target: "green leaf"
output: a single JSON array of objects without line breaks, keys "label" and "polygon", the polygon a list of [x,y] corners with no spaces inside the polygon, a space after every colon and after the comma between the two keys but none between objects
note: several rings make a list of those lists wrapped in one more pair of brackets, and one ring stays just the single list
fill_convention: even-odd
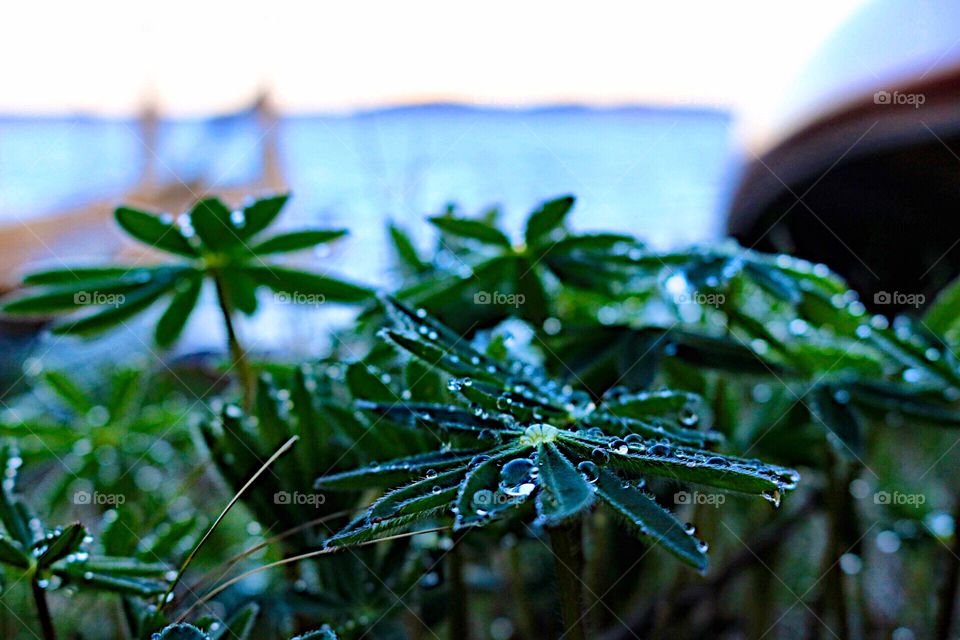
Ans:
[{"label": "green leaf", "polygon": [[138,577],[142,578],[161,577],[170,570],[170,566],[164,563],[154,562],[145,562],[134,558],[107,556],[92,556],[80,564],[85,571],[91,571],[107,575]]},{"label": "green leaf", "polygon": [[538,209],[534,211],[528,219],[525,232],[525,239],[528,246],[535,246],[545,239],[553,230],[562,225],[567,215],[574,205],[575,199],[571,194],[542,203]]},{"label": "green leaf", "polygon": [[7,564],[19,568],[27,569],[30,566],[31,560],[27,555],[19,544],[13,540],[0,535],[0,563]]},{"label": "green leaf", "polygon": [[255,281],[279,293],[283,293],[293,296],[303,295],[322,296],[326,302],[335,302],[354,303],[367,301],[373,297],[374,293],[371,289],[327,276],[274,266],[268,267],[249,266],[241,270]]},{"label": "green leaf", "polygon": [[[612,468],[635,473],[650,473],[678,481],[706,485],[737,492],[759,495],[770,495],[774,492],[781,492],[790,485],[795,483],[796,472],[782,467],[726,456],[712,452],[674,446],[660,442],[648,442],[643,452],[632,450],[625,453],[610,449],[607,465]],[[589,445],[585,442],[568,442],[586,450]]]},{"label": "green leaf", "polygon": [[474,456],[474,452],[448,451],[424,453],[396,459],[348,471],[325,475],[317,479],[315,487],[326,489],[360,489],[389,486],[402,482],[406,482],[425,475],[432,470],[437,472],[468,463]]},{"label": "green leaf", "polygon": [[85,415],[93,406],[93,403],[89,397],[89,394],[74,383],[67,375],[62,372],[54,371],[45,371],[43,375],[43,379],[56,394],[63,401],[74,411],[81,415]]},{"label": "green leaf", "polygon": [[546,320],[554,306],[534,263],[524,258],[516,259],[516,279],[517,295],[523,297],[517,297],[517,306],[511,310],[513,314],[521,316],[528,321],[539,326]]},{"label": "green leaf", "polygon": [[451,353],[446,347],[427,340],[416,334],[391,330],[387,330],[383,333],[391,342],[411,355],[419,359],[429,368],[437,367],[454,376],[461,377],[469,377],[473,379],[497,381],[499,377],[495,369],[493,374],[479,364],[473,364],[470,359],[465,360],[457,354]]},{"label": "green leaf", "polygon": [[176,292],[167,308],[157,323],[155,330],[155,342],[162,347],[167,347],[175,342],[181,334],[191,313],[195,307],[201,291],[203,280],[198,274],[194,276],[183,278],[177,285]]},{"label": "green leaf", "polygon": [[73,284],[84,281],[104,281],[119,280],[130,273],[131,269],[127,267],[75,267],[68,268],[38,271],[28,274],[24,279],[23,284],[28,286]]},{"label": "green leaf", "polygon": [[167,626],[159,633],[155,635],[153,640],[211,640],[209,635],[192,625],[184,623],[178,623]]},{"label": "green leaf", "polygon": [[797,281],[789,277],[778,269],[757,263],[748,263],[744,269],[755,283],[774,297],[790,304],[799,304],[802,298],[802,292]]},{"label": "green leaf", "polygon": [[947,332],[955,328],[960,320],[960,278],[957,278],[944,287],[937,295],[932,303],[925,311],[922,322],[931,331],[941,337],[945,336]]},{"label": "green leaf", "polygon": [[13,314],[41,314],[75,310],[89,306],[101,306],[119,299],[123,295],[139,290],[159,277],[163,277],[160,273],[143,270],[137,271],[112,280],[75,282],[68,284],[54,286],[35,293],[30,293],[5,304],[3,308],[5,312]]},{"label": "green leaf", "polygon": [[707,566],[707,555],[693,536],[687,534],[684,525],[670,512],[648,497],[639,489],[624,485],[624,481],[614,474],[606,470],[602,470],[596,487],[596,492],[600,499],[626,520],[636,532],[646,539],[663,546],[671,553],[684,562],[701,571],[705,571]]},{"label": "green leaf", "polygon": [[19,508],[19,502],[14,495],[18,465],[10,463],[19,459],[19,452],[8,445],[3,447],[3,468],[7,470],[4,482],[0,483],[0,517],[8,534],[26,549],[32,546],[33,538],[28,523],[29,518],[25,517],[23,510]]},{"label": "green leaf", "polygon": [[255,235],[269,226],[279,214],[289,198],[289,193],[275,196],[259,199],[244,208],[244,224],[236,230],[239,236],[245,240]]},{"label": "green leaf", "polygon": [[884,413],[892,411],[898,412],[907,417],[930,423],[948,426],[960,426],[960,411],[933,392],[908,385],[879,381],[858,380],[846,384],[840,387],[849,391],[852,401],[862,406]]},{"label": "green leaf", "polygon": [[308,632],[290,639],[292,640],[337,640],[337,635],[328,625],[324,625],[321,629]]},{"label": "green leaf", "polygon": [[118,223],[127,233],[144,243],[161,250],[191,258],[198,257],[198,253],[174,223],[164,221],[157,215],[140,210],[127,207],[121,207],[115,210],[115,218]]},{"label": "green leaf", "polygon": [[476,415],[468,409],[454,406],[438,405],[426,403],[377,403],[362,401],[357,401],[356,405],[359,410],[369,412],[409,426],[422,424],[447,430],[470,432],[476,435],[481,432],[510,431],[500,420]]},{"label": "green leaf", "polygon": [[827,385],[822,385],[813,389],[810,396],[812,413],[816,420],[827,432],[829,441],[843,454],[848,455],[860,456],[863,452],[863,426],[860,418],[849,403],[849,392],[842,389],[835,389]]},{"label": "green leaf", "polygon": [[166,586],[162,581],[142,579],[117,575],[103,574],[85,570],[83,563],[78,562],[67,565],[64,571],[75,583],[84,588],[91,588],[123,594],[146,597],[158,595],[164,592]]},{"label": "green leaf", "polygon": [[85,316],[77,320],[65,320],[53,328],[53,334],[90,335],[101,332],[119,324],[128,318],[147,308],[176,284],[176,280],[169,278],[159,278],[149,284],[141,287],[135,291],[124,296],[123,301],[100,312]]},{"label": "green leaf", "polygon": [[429,268],[427,264],[422,261],[412,241],[402,228],[390,222],[389,229],[390,239],[400,264],[412,273],[422,273]]},{"label": "green leaf", "polygon": [[508,496],[499,490],[500,466],[500,459],[491,457],[469,470],[458,490],[456,498],[456,506],[455,529],[482,524],[500,513],[516,506],[526,500],[527,496],[517,497]]},{"label": "green leaf", "polygon": [[78,522],[70,525],[43,542],[45,549],[39,556],[37,560],[38,567],[43,568],[49,567],[55,562],[79,550],[85,536],[87,532],[83,525]]},{"label": "green leaf", "polygon": [[468,239],[476,240],[485,244],[494,245],[505,248],[511,248],[510,239],[500,231],[491,225],[481,221],[449,216],[436,216],[428,219],[431,223],[443,232],[455,236]]},{"label": "green leaf", "polygon": [[553,442],[538,446],[539,481],[541,489],[537,496],[536,504],[538,512],[548,525],[555,525],[575,516],[589,508],[592,503],[594,494],[593,489],[577,469],[561,452]]},{"label": "green leaf", "polygon": [[332,241],[347,235],[348,231],[344,229],[337,230],[307,230],[280,234],[267,239],[251,247],[251,252],[257,255],[262,255],[297,251]]},{"label": "green leaf", "polygon": [[212,252],[220,252],[236,246],[242,242],[236,227],[231,219],[231,211],[222,201],[215,197],[202,199],[194,205],[190,213],[191,223],[197,235],[203,243],[206,249]]}]

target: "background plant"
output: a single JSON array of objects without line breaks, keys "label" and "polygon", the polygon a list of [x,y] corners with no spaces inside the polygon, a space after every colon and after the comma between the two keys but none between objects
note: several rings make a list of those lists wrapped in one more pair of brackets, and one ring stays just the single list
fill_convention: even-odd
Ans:
[{"label": "background plant", "polygon": [[[554,593],[541,587],[557,573],[548,541],[581,540],[584,623],[600,638],[715,634],[727,630],[751,636],[825,633],[824,625],[842,635],[890,635],[900,625],[949,634],[956,581],[955,484],[949,462],[956,435],[951,429],[917,429],[919,423],[951,427],[957,424],[957,288],[948,289],[926,314],[891,321],[871,314],[829,269],[790,258],[758,254],[730,244],[662,252],[627,235],[574,232],[566,225],[574,201],[566,196],[539,206],[521,234],[506,233],[490,211],[472,219],[453,207],[432,221],[440,232],[436,251],[424,252],[397,226],[388,230],[398,257],[400,307],[384,341],[373,339],[387,308],[368,297],[357,324],[335,334],[333,352],[304,363],[261,356],[255,395],[214,386],[218,398],[197,405],[205,415],[192,448],[180,426],[169,435],[193,476],[173,478],[170,516],[142,496],[107,511],[48,502],[52,488],[67,482],[52,456],[91,427],[78,411],[36,401],[51,396],[47,381],[32,380],[35,393],[10,404],[40,435],[22,440],[31,463],[30,499],[65,522],[79,514],[108,554],[178,566],[206,527],[210,496],[234,496],[277,444],[297,435],[301,441],[241,496],[241,509],[219,523],[160,618],[148,615],[146,600],[131,596],[124,606],[129,637],[147,637],[189,610],[188,620],[210,633],[206,614],[222,623],[252,601],[263,608],[252,633],[283,638],[328,622],[344,637],[418,637],[444,631],[455,637],[553,637],[561,635]],[[598,486],[568,472],[566,484],[536,478],[527,499],[474,526],[458,528],[449,504],[475,470],[469,460],[525,438],[573,464],[596,463],[592,450],[617,451],[623,439],[629,457],[665,437],[672,453],[693,453],[694,474],[706,455],[723,459],[727,451],[768,459],[772,469],[799,468],[805,480],[778,513],[761,501],[728,500],[720,504],[684,504],[677,496],[697,495],[660,467],[612,471],[644,476],[647,498],[670,509],[678,522],[696,521],[700,537],[711,541],[709,573],[679,571],[670,554],[648,553],[644,538],[593,495],[557,527],[535,525],[548,486]],[[373,486],[392,489],[420,476],[388,464],[397,458],[427,463],[450,483],[421,485],[404,515],[423,518],[428,532],[414,535],[409,521],[370,509],[394,509],[387,497],[371,506]],[[98,371],[69,377],[79,393],[105,405]],[[176,366],[181,393],[203,397],[212,382]],[[277,493],[318,495],[311,483],[321,477],[322,507],[277,503]],[[176,385],[156,385],[151,371],[146,409],[175,393]],[[417,306],[440,316],[450,331],[406,309]],[[323,482],[361,483],[370,487],[332,491]],[[110,420],[110,431],[140,430],[133,422]],[[340,545],[352,535],[373,538],[364,546]],[[488,492],[500,492],[499,476],[490,473]],[[603,432],[594,446],[584,424]],[[445,501],[430,506],[435,485]],[[5,433],[24,434],[8,419]],[[935,567],[945,579],[931,581]]]}]

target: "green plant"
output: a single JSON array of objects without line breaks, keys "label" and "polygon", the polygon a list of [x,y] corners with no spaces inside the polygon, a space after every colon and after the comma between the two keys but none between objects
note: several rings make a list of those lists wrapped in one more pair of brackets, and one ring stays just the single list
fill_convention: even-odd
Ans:
[{"label": "green plant", "polygon": [[171,298],[166,309],[157,322],[154,333],[158,346],[169,346],[179,337],[199,298],[204,280],[212,280],[227,335],[229,349],[248,398],[253,396],[253,376],[234,323],[237,312],[249,315],[257,311],[257,289],[262,286],[287,297],[312,296],[318,301],[355,303],[370,298],[371,290],[339,279],[264,262],[266,257],[301,250],[338,239],[346,234],[345,230],[302,230],[261,237],[275,220],[289,197],[282,195],[255,200],[235,212],[217,198],[202,199],[177,219],[124,206],[115,210],[116,221],[127,234],[150,247],[179,258],[178,262],[149,266],[129,265],[65,268],[35,272],[25,277],[26,294],[4,305],[4,312],[15,314],[69,314],[93,306],[99,310],[76,318],[71,315],[53,327],[54,333],[90,335],[115,327],[165,297]]},{"label": "green plant", "polygon": [[[553,529],[552,539],[566,540],[564,525],[583,516],[597,501],[607,506],[641,536],[664,547],[686,563],[702,571],[706,568],[707,544],[692,537],[693,528],[681,522],[643,491],[644,478],[657,476],[755,495],[759,495],[778,505],[782,493],[795,488],[800,476],[793,470],[698,449],[687,445],[711,440],[711,434],[686,428],[699,420],[688,394],[667,391],[620,395],[594,403],[586,393],[552,382],[528,364],[500,362],[467,346],[455,333],[422,313],[390,301],[396,327],[383,333],[392,343],[430,367],[437,367],[450,374],[449,388],[461,397],[460,405],[360,402],[357,406],[368,413],[435,432],[441,444],[434,452],[379,462],[355,470],[322,476],[316,484],[324,489],[357,489],[406,483],[382,496],[359,518],[325,543],[329,546],[362,542],[417,520],[448,512],[454,515],[454,529],[484,525],[493,520],[536,510],[535,523]],[[570,595],[565,616],[570,633],[577,633],[579,595]],[[569,554],[577,543],[553,541],[562,566],[578,566]]]},{"label": "green plant", "polygon": [[[421,260],[406,235],[398,227],[391,227],[391,239],[401,264],[414,278],[414,282],[398,291],[396,296],[409,304],[426,308],[456,329],[462,331],[472,329],[468,320],[489,325],[514,314],[539,326],[556,310],[555,293],[560,284],[581,289],[599,287],[616,290],[622,285],[622,275],[606,258],[612,253],[638,252],[644,246],[630,236],[610,233],[574,234],[567,229],[565,222],[575,203],[574,196],[563,196],[542,203],[528,216],[522,241],[515,243],[497,225],[498,210],[493,209],[481,218],[464,217],[451,208],[443,215],[431,217],[430,221],[440,232],[440,241],[434,260],[427,262]],[[471,305],[470,313],[463,313],[464,305]]]},{"label": "green plant", "polygon": [[89,550],[95,541],[79,521],[63,527],[50,527],[41,521],[24,501],[15,493],[18,474],[22,461],[17,450],[6,444],[0,453],[4,462],[4,479],[0,488],[0,515],[6,534],[0,537],[0,564],[22,576],[30,585],[43,635],[46,640],[52,640],[56,635],[54,625],[47,602],[47,591],[79,589],[110,592],[141,597],[155,596],[164,590],[170,567],[162,563],[150,563],[127,557],[92,555]]},{"label": "green plant", "polygon": [[129,500],[146,500],[152,509],[163,509],[173,495],[174,487],[158,481],[149,491],[141,492],[130,480],[135,470],[159,477],[162,469],[185,474],[184,455],[190,448],[190,438],[187,426],[195,409],[179,394],[156,389],[160,376],[132,365],[114,367],[83,376],[68,374],[62,371],[44,370],[33,381],[31,393],[13,404],[8,410],[10,420],[2,426],[5,435],[15,437],[21,450],[29,450],[33,460],[44,459],[68,466],[69,471],[48,495],[52,503],[59,504],[67,500],[72,487],[79,477],[101,493],[122,494]]}]

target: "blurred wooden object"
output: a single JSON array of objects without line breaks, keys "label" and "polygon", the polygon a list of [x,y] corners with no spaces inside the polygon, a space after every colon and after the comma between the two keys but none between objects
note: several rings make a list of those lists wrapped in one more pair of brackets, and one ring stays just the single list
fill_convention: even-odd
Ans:
[{"label": "blurred wooden object", "polygon": [[127,238],[113,221],[113,211],[119,204],[128,204],[146,209],[179,213],[187,209],[196,200],[207,195],[216,195],[235,205],[252,194],[284,191],[285,185],[277,150],[277,116],[265,93],[255,102],[250,111],[262,130],[260,175],[248,184],[210,190],[211,186],[203,180],[157,182],[155,149],[157,145],[158,117],[155,110],[149,107],[141,114],[139,128],[143,152],[142,173],[137,185],[130,190],[105,197],[97,202],[45,215],[0,224],[0,292],[12,290],[17,286],[26,270],[42,265],[53,269],[80,264],[96,264],[118,259],[131,263],[148,264],[158,258],[157,252]]}]

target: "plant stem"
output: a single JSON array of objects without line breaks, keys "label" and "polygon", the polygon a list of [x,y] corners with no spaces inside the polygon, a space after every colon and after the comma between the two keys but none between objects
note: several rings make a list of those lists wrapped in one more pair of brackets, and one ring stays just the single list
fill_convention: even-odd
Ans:
[{"label": "plant stem", "polygon": [[45,640],[56,640],[56,635],[46,598],[46,591],[40,586],[36,576],[31,581],[32,590],[43,635]]},{"label": "plant stem", "polygon": [[468,640],[469,636],[468,595],[464,575],[464,548],[462,542],[467,532],[461,530],[453,534],[453,545],[448,557],[450,609],[451,613],[450,622],[450,639],[455,640]]},{"label": "plant stem", "polygon": [[529,600],[520,549],[520,544],[518,540],[511,546],[506,551],[509,568],[508,572],[513,610],[520,632],[520,638],[531,640],[537,637],[538,626],[535,619],[534,604]]},{"label": "plant stem", "polygon": [[550,539],[555,561],[556,580],[559,590],[562,617],[565,631],[564,638],[571,640],[586,640],[586,635],[583,622],[581,577],[583,570],[581,524],[579,520],[573,523],[556,527],[550,529]]},{"label": "plant stem", "polygon": [[[934,638],[938,640],[948,639],[954,619],[954,613],[960,578],[960,557],[960,532],[955,532],[952,547],[945,556],[945,562],[947,566],[943,582],[938,591],[938,605]],[[954,508],[954,523],[960,523],[960,499],[958,499]]]},{"label": "plant stem", "polygon": [[233,366],[237,369],[238,375],[243,392],[245,409],[250,409],[254,401],[255,387],[253,373],[246,355],[246,352],[240,344],[233,320],[234,314],[233,306],[220,272],[215,270],[213,277],[216,288],[218,302],[223,318],[227,334],[229,350],[233,361]]}]

